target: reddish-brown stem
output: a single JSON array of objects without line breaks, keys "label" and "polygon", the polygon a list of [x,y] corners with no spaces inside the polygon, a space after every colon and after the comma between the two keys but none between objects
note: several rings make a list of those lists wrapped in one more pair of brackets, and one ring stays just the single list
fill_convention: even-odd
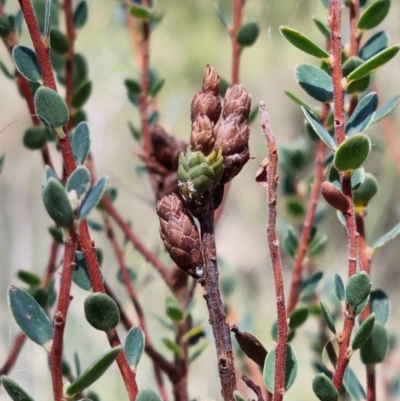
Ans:
[{"label": "reddish-brown stem", "polygon": [[56,261],[57,255],[60,245],[56,240],[53,240],[53,241],[51,245],[50,254],[46,269],[45,275],[42,280],[41,287],[46,288],[54,274],[56,266]]},{"label": "reddish-brown stem", "polygon": [[[324,158],[326,147],[325,143],[319,140],[315,159],[314,180],[312,186],[310,197],[301,235],[292,274],[291,284],[287,309],[288,316],[294,309],[298,301],[302,270],[305,257],[313,223],[319,194],[324,172]],[[329,105],[324,103],[320,119],[322,124],[325,124],[329,111]]]},{"label": "reddish-brown stem", "polygon": [[[336,138],[339,145],[346,139],[344,120],[344,90],[342,86],[341,47],[341,13],[342,5],[341,0],[331,0],[331,8],[330,23],[333,64],[331,68],[331,73],[333,81],[334,93],[334,122]],[[348,277],[350,278],[357,270],[358,244],[358,236],[355,219],[354,206],[352,198],[351,177],[341,174],[342,190],[343,194],[349,198],[350,202],[350,207],[345,217],[348,239]],[[337,390],[340,391],[342,384],[344,373],[349,361],[348,355],[348,351],[351,335],[354,325],[354,317],[349,312],[349,305],[346,303],[344,315],[344,323],[342,335],[340,339],[339,354],[333,379],[333,383]]]},{"label": "reddish-brown stem", "polygon": [[376,383],[375,366],[373,365],[368,365],[367,367],[366,365],[367,381],[367,401],[376,401]]},{"label": "reddish-brown stem", "polygon": [[360,9],[359,0],[352,0],[349,5],[350,15],[350,46],[349,55],[350,57],[357,56],[358,54],[360,40],[360,36],[358,32],[357,25],[359,19]]},{"label": "reddish-brown stem", "polygon": [[16,361],[25,342],[26,337],[24,333],[23,332],[19,332],[15,337],[8,356],[7,359],[4,364],[0,370],[0,376],[5,375],[7,375],[11,369],[14,365]]},{"label": "reddish-brown stem", "polygon": [[259,386],[256,384],[248,377],[244,374],[243,375],[242,373],[241,378],[249,388],[253,390],[253,391],[257,396],[257,400],[260,401],[264,401],[260,386]]},{"label": "reddish-brown stem", "polygon": [[105,196],[102,201],[104,207],[107,212],[117,224],[123,232],[127,238],[132,244],[139,253],[143,255],[145,259],[149,261],[156,269],[160,274],[170,289],[172,286],[169,269],[149,250],[148,250],[135,234],[129,226],[119,214],[114,207],[110,200]]},{"label": "reddish-brown stem", "polygon": [[225,401],[234,401],[233,393],[236,388],[236,382],[233,353],[229,327],[226,318],[219,286],[219,275],[217,263],[217,258],[214,228],[214,208],[212,206],[204,217],[199,219],[201,230],[201,239],[203,251],[204,263],[204,279],[202,283],[204,287],[204,297],[207,303],[208,310],[216,347],[218,368],[222,390],[222,396]]},{"label": "reddish-brown stem", "polygon": [[[57,89],[50,58],[50,50],[46,42],[48,41],[42,39],[40,31],[32,5],[31,0],[18,0],[32,41],[37,55],[42,74],[44,85],[56,91]],[[90,237],[88,226],[86,220],[82,220],[79,225],[79,242],[85,257],[92,285],[95,292],[105,292],[99,265],[97,259],[95,247]],[[135,401],[138,390],[135,377],[135,373],[130,369],[125,353],[121,352],[117,358],[117,362],[131,401]],[[64,136],[58,138],[60,148],[63,158],[66,175],[68,176],[75,170],[76,165],[66,128],[63,126]],[[114,329],[108,333],[108,339],[111,346],[114,347],[121,344],[116,330]]]},{"label": "reddish-brown stem", "polygon": [[266,186],[267,192],[268,208],[267,237],[274,278],[277,315],[278,336],[275,354],[276,355],[275,368],[274,394],[273,401],[281,401],[284,395],[286,347],[288,330],[287,316],[285,306],[285,302],[283,278],[282,264],[278,241],[276,233],[276,214],[278,178],[277,170],[278,160],[278,153],[275,138],[271,128],[267,109],[264,102],[260,102],[260,117],[262,130],[267,141],[268,155],[268,162],[266,166],[266,172],[267,182]]},{"label": "reddish-brown stem", "polygon": [[239,83],[240,65],[241,47],[237,40],[237,35],[240,29],[241,25],[242,17],[242,13],[245,1],[243,0],[234,0],[234,6],[233,25],[231,29],[232,53],[232,77],[231,84],[232,86]]},{"label": "reddish-brown stem", "polygon": [[74,262],[76,242],[77,242],[76,235],[73,229],[70,230],[71,237],[65,241],[65,245],[59,295],[57,305],[54,322],[54,330],[49,360],[53,387],[54,401],[64,401],[62,366],[62,358],[64,331],[66,322],[69,304],[71,299],[70,292],[72,280],[72,276],[75,264]]},{"label": "reddish-brown stem", "polygon": [[73,19],[73,15],[72,0],[63,0],[63,7],[65,16],[66,34],[68,40],[69,46],[68,52],[65,57],[65,86],[66,90],[65,99],[69,112],[69,120],[67,126],[68,132],[72,127],[72,107],[71,103],[74,89],[73,82],[73,67],[74,51],[75,33]]}]

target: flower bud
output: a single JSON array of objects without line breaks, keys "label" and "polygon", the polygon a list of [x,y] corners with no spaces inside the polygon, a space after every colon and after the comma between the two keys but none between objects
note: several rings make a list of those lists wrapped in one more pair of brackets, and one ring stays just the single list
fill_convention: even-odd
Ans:
[{"label": "flower bud", "polygon": [[210,154],[213,149],[215,141],[214,129],[214,125],[206,115],[199,114],[196,119],[192,124],[192,129],[191,133],[190,142],[191,148],[195,151],[199,151],[206,155]]},{"label": "flower bud", "polygon": [[326,181],[321,184],[321,192],[324,198],[327,202],[329,204],[336,209],[343,213],[347,213],[350,207],[350,202],[347,196],[344,195],[342,191],[335,187],[331,182]]},{"label": "flower bud", "polygon": [[202,91],[205,92],[211,92],[215,95],[218,96],[219,94],[220,82],[220,77],[210,65],[207,65],[206,68],[204,75],[202,87]]},{"label": "flower bud", "polygon": [[246,123],[249,117],[251,104],[251,99],[248,93],[242,85],[237,84],[232,87],[227,89],[225,96],[225,100],[223,110],[223,118],[226,118],[233,114],[238,117],[238,124]]},{"label": "flower bud", "polygon": [[172,259],[177,265],[181,269],[191,276],[197,279],[202,276],[203,266],[203,260],[201,250],[199,233],[197,228],[190,217],[186,214],[181,201],[175,194],[171,194],[162,198],[157,204],[157,212],[160,222],[160,234],[166,248]]}]

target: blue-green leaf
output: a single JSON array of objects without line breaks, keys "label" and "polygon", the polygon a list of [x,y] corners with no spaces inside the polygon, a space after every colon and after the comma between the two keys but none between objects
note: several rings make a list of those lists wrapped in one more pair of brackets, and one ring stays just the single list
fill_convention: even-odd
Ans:
[{"label": "blue-green leaf", "polygon": [[364,321],[359,328],[352,341],[352,342],[351,346],[353,350],[356,350],[360,348],[368,339],[372,332],[375,322],[375,314],[373,313],[367,317]]},{"label": "blue-green leaf", "polygon": [[346,134],[351,135],[357,133],[361,133],[365,131],[371,122],[377,107],[378,103],[378,97],[376,92],[371,92],[362,98],[358,104],[346,125]]},{"label": "blue-green leaf", "polygon": [[46,38],[49,36],[50,29],[51,23],[52,1],[53,2],[52,0],[46,0],[45,5],[45,17],[44,22],[43,37]]},{"label": "blue-green leaf", "polygon": [[122,349],[122,346],[118,346],[113,348],[106,353],[93,364],[67,388],[66,393],[69,396],[71,396],[81,392],[87,388],[100,378],[106,371],[109,367],[115,360],[118,356]]},{"label": "blue-green leaf", "polygon": [[99,179],[90,189],[82,205],[79,216],[79,219],[83,219],[94,209],[101,200],[107,187],[108,177],[106,176]]},{"label": "blue-green leaf", "polygon": [[237,35],[236,39],[239,44],[244,47],[248,47],[253,45],[256,41],[258,37],[259,33],[259,28],[257,23],[253,22],[248,22],[241,26]]},{"label": "blue-green leaf", "polygon": [[306,103],[301,99],[296,96],[292,93],[288,91],[284,91],[285,94],[292,100],[299,105],[302,106],[308,110],[313,113],[316,113],[315,109],[311,106]]},{"label": "blue-green leaf", "polygon": [[332,149],[336,149],[336,144],[334,140],[329,133],[321,124],[316,117],[307,110],[302,106],[301,108],[307,120],[314,130],[315,132],[320,138],[328,147]]},{"label": "blue-green leaf", "polygon": [[382,290],[379,289],[371,291],[370,296],[371,313],[375,313],[377,323],[379,323],[383,326],[385,325],[388,319],[389,315],[389,300],[386,294]]},{"label": "blue-green leaf", "polygon": [[365,344],[361,347],[360,352],[361,361],[365,364],[368,365],[380,363],[385,359],[387,353],[388,347],[388,336],[386,331],[384,327],[379,323],[375,323],[373,330],[371,334]]},{"label": "blue-green leaf", "polygon": [[17,69],[27,80],[35,82],[42,82],[42,77],[40,68],[36,53],[32,50],[24,46],[15,46],[12,52],[12,56]]},{"label": "blue-green leaf", "polygon": [[369,39],[359,51],[359,55],[362,59],[366,60],[372,57],[376,54],[388,47],[389,40],[388,36],[386,32],[378,32]]},{"label": "blue-green leaf", "polygon": [[315,292],[316,289],[323,276],[323,272],[316,272],[316,273],[312,275],[308,278],[301,284],[300,291],[300,295],[304,297],[308,296]]},{"label": "blue-green leaf", "polygon": [[77,164],[83,164],[89,152],[90,148],[90,136],[89,127],[86,122],[81,122],[76,128],[72,137],[71,144],[75,160]]},{"label": "blue-green leaf", "polygon": [[68,193],[73,190],[75,190],[77,194],[78,198],[83,197],[89,189],[91,181],[91,176],[89,170],[84,166],[78,166],[68,178],[66,185],[66,189]]},{"label": "blue-green leaf", "polygon": [[151,389],[148,388],[140,390],[137,396],[136,401],[161,401],[161,399],[155,391]]},{"label": "blue-green leaf", "polygon": [[34,401],[32,397],[20,386],[14,381],[10,378],[4,375],[2,376],[1,377],[1,383],[9,396],[10,396],[13,401]]},{"label": "blue-green leaf", "polygon": [[92,90],[92,83],[90,80],[86,80],[79,85],[74,92],[71,101],[71,106],[74,108],[79,109],[83,107],[84,105],[88,100],[91,94]]},{"label": "blue-green leaf", "polygon": [[336,296],[339,301],[343,301],[345,298],[345,288],[342,280],[340,276],[336,273],[335,272],[334,279],[334,291]]},{"label": "blue-green leaf", "polygon": [[63,126],[67,123],[69,118],[69,114],[68,109],[66,104],[62,98],[58,93],[51,89],[46,87],[41,87],[37,89],[34,97],[34,101],[36,113],[38,117],[42,122],[46,126],[53,128],[58,128]]},{"label": "blue-green leaf", "polygon": [[381,247],[387,243],[389,241],[397,237],[400,233],[400,223],[397,224],[397,225],[393,227],[390,231],[385,234],[376,241],[375,242],[372,246],[373,249],[377,249]]},{"label": "blue-green leaf", "polygon": [[316,396],[322,401],[337,401],[339,396],[338,392],[330,379],[323,373],[319,373],[313,380],[312,384],[313,390]]},{"label": "blue-green leaf", "polygon": [[79,251],[75,251],[75,266],[72,278],[73,282],[81,288],[85,290],[90,290],[92,287],[86,263],[83,252]]},{"label": "blue-green leaf", "polygon": [[388,115],[399,103],[400,101],[400,95],[397,95],[386,103],[376,111],[370,124],[374,124],[378,122]]},{"label": "blue-green leaf", "polygon": [[53,334],[53,330],[51,322],[42,308],[32,296],[26,291],[17,287],[11,286],[8,293],[8,298],[10,309],[17,324],[28,338],[34,342],[42,346],[49,352],[50,350],[50,344]]},{"label": "blue-green leaf", "polygon": [[88,6],[86,0],[82,0],[77,5],[73,15],[74,28],[77,30],[82,29],[85,24],[86,24],[88,16]]},{"label": "blue-green leaf", "polygon": [[139,327],[132,327],[128,333],[125,342],[124,349],[129,365],[136,367],[138,364],[143,353],[145,345],[145,336],[143,330]]},{"label": "blue-green leaf", "polygon": [[330,30],[328,26],[323,21],[316,17],[312,17],[313,20],[317,28],[322,34],[326,39],[330,40]]},{"label": "blue-green leaf", "polygon": [[366,399],[367,398],[364,390],[356,375],[350,367],[351,366],[347,366],[344,376],[343,385],[350,396],[351,397],[356,401],[361,401]]},{"label": "blue-green leaf", "polygon": [[370,138],[366,135],[361,133],[357,133],[352,135],[348,137],[340,144],[336,150],[334,157],[334,165],[337,170],[342,171],[351,171],[359,168],[364,162],[367,158],[371,150],[371,142]]},{"label": "blue-green leaf", "polygon": [[336,329],[333,317],[328,307],[325,302],[321,300],[320,303],[321,311],[328,327],[331,332],[335,334],[336,334]]},{"label": "blue-green leaf", "polygon": [[371,290],[371,280],[369,276],[366,272],[362,271],[351,276],[348,281],[346,287],[346,300],[350,306],[355,307],[363,303],[368,297]]},{"label": "blue-green leaf", "polygon": [[296,67],[295,72],[295,78],[301,87],[312,97],[317,100],[321,102],[326,103],[332,102],[333,98],[333,84],[331,76],[326,73],[326,72],[315,66],[310,64],[301,64]]},{"label": "blue-green leaf", "polygon": [[118,306],[112,298],[106,294],[98,292],[96,292],[87,296],[84,303],[84,310],[86,319],[90,324],[93,327],[98,330],[108,332],[117,326],[118,322],[119,324],[120,316]]}]

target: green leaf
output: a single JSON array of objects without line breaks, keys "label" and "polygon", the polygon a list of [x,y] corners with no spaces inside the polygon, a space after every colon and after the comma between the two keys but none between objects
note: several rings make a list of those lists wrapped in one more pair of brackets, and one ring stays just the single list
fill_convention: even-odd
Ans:
[{"label": "green leaf", "polygon": [[39,286],[41,282],[41,279],[35,274],[29,271],[23,270],[19,270],[17,273],[18,278],[25,283],[31,286]]},{"label": "green leaf", "polygon": [[75,160],[77,164],[83,164],[89,152],[90,148],[90,133],[88,124],[85,122],[81,122],[76,128],[73,135],[71,140],[71,144]]},{"label": "green leaf", "polygon": [[88,17],[88,6],[86,0],[82,0],[77,5],[73,15],[73,21],[75,30],[78,30],[83,28],[87,21]]},{"label": "green leaf", "polygon": [[150,11],[148,8],[139,6],[137,5],[133,5],[130,9],[130,11],[131,15],[138,19],[148,19],[150,16]]},{"label": "green leaf", "polygon": [[337,401],[339,396],[338,392],[332,382],[324,373],[319,373],[313,380],[312,384],[313,390],[318,399],[322,401]]},{"label": "green leaf", "polygon": [[12,27],[6,15],[1,14],[0,17],[0,37],[4,39],[5,38],[11,33],[12,29]]},{"label": "green leaf", "polygon": [[323,276],[323,272],[316,272],[304,281],[301,285],[300,290],[300,294],[301,296],[306,297],[314,293],[317,287]]},{"label": "green leaf", "polygon": [[376,241],[375,242],[372,246],[373,249],[377,249],[381,247],[387,243],[389,241],[397,237],[400,233],[400,223],[397,224],[397,225],[392,228],[389,232],[385,234]]},{"label": "green leaf", "polygon": [[332,315],[328,307],[325,302],[321,300],[320,302],[321,310],[327,325],[330,331],[334,334],[336,334],[336,330],[334,320]]},{"label": "green leaf", "polygon": [[51,322],[42,308],[32,296],[26,291],[17,287],[11,286],[8,292],[8,300],[10,309],[17,324],[28,338],[34,342],[42,346],[49,352],[53,334],[53,330]]},{"label": "green leaf", "polygon": [[182,359],[183,353],[181,349],[178,344],[168,338],[163,338],[162,341],[165,346],[177,356]]},{"label": "green leaf", "polygon": [[5,154],[2,154],[0,157],[0,173],[1,173],[4,167],[5,158]]},{"label": "green leaf", "polygon": [[230,28],[229,26],[230,24],[228,20],[227,16],[225,12],[217,1],[214,4],[215,9],[218,17],[221,22],[228,31]]},{"label": "green leaf", "polygon": [[302,106],[301,108],[309,124],[311,125],[315,132],[320,138],[329,148],[334,149],[337,147],[335,141],[331,136],[327,130],[323,127],[317,118]]},{"label": "green leaf", "polygon": [[375,323],[375,314],[372,313],[372,314],[367,317],[364,321],[359,328],[352,341],[352,342],[351,346],[353,350],[357,350],[358,349],[363,345],[364,345],[370,336],[373,330]]},{"label": "green leaf", "polygon": [[284,91],[285,94],[292,100],[299,105],[304,107],[306,109],[313,113],[315,113],[315,111],[312,107],[296,96],[290,92],[288,91]]},{"label": "green leaf", "polygon": [[301,326],[303,324],[304,324],[308,317],[309,313],[309,308],[307,307],[298,307],[290,314],[289,319],[289,328],[294,329]]},{"label": "green leaf", "polygon": [[[134,282],[137,278],[137,275],[135,271],[131,268],[127,268],[130,281]],[[125,282],[123,279],[122,274],[122,272],[120,268],[117,273],[117,280],[122,284],[126,283]]]},{"label": "green leaf", "polygon": [[74,53],[73,70],[73,78],[74,76],[73,87],[75,88],[79,87],[82,83],[88,79],[88,69],[86,60],[84,56],[78,53]]},{"label": "green leaf", "polygon": [[361,133],[365,131],[371,122],[377,107],[378,103],[378,97],[376,92],[371,92],[361,99],[351,116],[346,125],[346,134],[349,136],[356,133]]},{"label": "green leaf", "polygon": [[301,33],[288,27],[284,26],[280,26],[280,31],[283,36],[293,45],[300,50],[315,57],[322,59],[329,59],[329,53],[327,52]]},{"label": "green leaf", "polygon": [[345,370],[343,384],[348,394],[345,396],[351,398],[355,400],[356,401],[362,401],[367,399],[367,397],[363,388],[357,377],[353,371],[350,367],[349,365]]},{"label": "green leaf", "polygon": [[167,316],[172,320],[177,323],[182,321],[184,317],[184,314],[179,304],[175,298],[171,297],[167,297],[166,299],[165,308]]},{"label": "green leaf", "polygon": [[143,353],[145,345],[145,336],[143,330],[139,327],[132,327],[129,331],[125,341],[124,349],[129,365],[136,367],[138,364]]},{"label": "green leaf", "polygon": [[299,242],[298,238],[294,231],[291,227],[289,227],[283,239],[283,247],[286,253],[293,258],[294,258],[298,248]]},{"label": "green leaf", "polygon": [[56,224],[62,227],[69,228],[73,226],[74,220],[73,212],[68,195],[66,191],[62,185],[56,178],[50,177],[47,182],[44,188],[42,195],[44,205],[50,217],[54,220]]},{"label": "green leaf", "polygon": [[62,32],[57,29],[52,28],[50,32],[50,46],[53,51],[61,55],[65,55],[69,50],[69,42],[67,38]]},{"label": "green leaf", "polygon": [[313,20],[316,26],[320,32],[326,39],[330,40],[330,30],[328,26],[323,21],[316,17],[312,17]]},{"label": "green leaf", "polygon": [[[296,377],[297,373],[297,358],[295,353],[292,347],[288,343],[286,346],[285,371],[285,392],[291,387]],[[264,365],[263,374],[264,382],[269,392],[274,393],[275,367],[275,358],[276,348],[274,347],[268,354]]]},{"label": "green leaf", "polygon": [[400,101],[400,95],[397,95],[386,103],[380,108],[376,111],[370,124],[374,124],[378,122],[388,115],[399,103]]},{"label": "green leaf", "polygon": [[333,85],[331,76],[326,73],[326,72],[315,66],[310,64],[299,64],[295,69],[295,79],[299,84],[310,96],[319,101],[324,103],[328,103],[333,101]]},{"label": "green leaf", "polygon": [[84,166],[79,166],[74,170],[72,174],[68,177],[66,185],[66,189],[68,193],[73,190],[77,192],[78,199],[84,196],[90,187],[91,180],[91,176],[89,170]]},{"label": "green leaf", "polygon": [[376,54],[372,57],[366,61],[350,73],[347,77],[348,85],[353,81],[356,81],[368,76],[380,68],[388,62],[394,57],[395,57],[400,49],[400,45],[395,45],[380,52]]},{"label": "green leaf", "polygon": [[56,92],[49,88],[45,87],[41,87],[37,89],[34,97],[34,101],[36,113],[44,125],[52,128],[56,128],[64,126],[68,121],[69,115],[67,106],[61,96]]},{"label": "green leaf", "polygon": [[42,127],[35,126],[27,129],[24,134],[23,139],[23,143],[25,147],[31,150],[37,150],[42,148],[46,142],[47,138],[47,129]]},{"label": "green leaf", "polygon": [[365,208],[368,204],[374,195],[375,196],[378,191],[378,183],[376,179],[372,174],[366,173],[363,182],[357,189],[353,191],[353,202],[356,207],[361,207]]},{"label": "green leaf", "polygon": [[371,290],[371,280],[369,276],[366,272],[362,271],[355,274],[351,276],[347,283],[346,288],[346,300],[350,306],[355,307],[363,303],[368,297]]},{"label": "green leaf", "polygon": [[[359,80],[352,82],[347,86],[346,90],[347,94],[357,94],[365,91],[368,89],[370,82],[370,78],[371,77],[367,76]],[[342,68],[343,76],[347,78],[352,72],[364,63],[364,60],[358,57],[350,57],[343,63]]]},{"label": "green leaf", "polygon": [[6,77],[12,80],[16,79],[15,78],[14,74],[11,73],[8,69],[3,62],[0,61],[0,70],[3,72]]},{"label": "green leaf", "polygon": [[79,109],[83,107],[84,105],[88,100],[91,94],[92,90],[92,81],[88,80],[82,83],[74,92],[71,100],[71,104],[73,108]]},{"label": "green leaf", "polygon": [[36,53],[32,50],[26,47],[22,46],[14,46],[12,53],[12,57],[16,67],[20,74],[24,76],[27,80],[42,83],[42,77],[40,68]]},{"label": "green leaf", "polygon": [[363,60],[367,60],[386,48],[387,48],[389,41],[388,36],[386,32],[378,32],[369,39],[359,51],[359,55]]},{"label": "green leaf", "polygon": [[259,33],[259,28],[257,23],[253,22],[248,22],[241,26],[237,35],[236,39],[239,44],[244,47],[249,47],[253,45],[256,41],[258,37]]},{"label": "green leaf", "polygon": [[351,171],[356,169],[360,167],[364,162],[368,156],[370,152],[371,148],[371,139],[366,135],[361,133],[359,134],[354,134],[346,139],[336,150],[334,157],[334,165],[337,170],[342,171]]},{"label": "green leaf", "polygon": [[335,337],[330,338],[325,345],[322,352],[322,360],[325,366],[328,370],[331,370],[336,368],[338,354],[339,352],[339,346],[337,338],[337,336],[333,336]]},{"label": "green leaf", "polygon": [[207,342],[205,342],[199,346],[190,356],[189,359],[189,363],[191,363],[199,357],[207,347]]},{"label": "green leaf", "polygon": [[34,401],[32,397],[20,386],[14,381],[10,378],[4,375],[2,376],[1,377],[1,383],[9,396],[10,396],[13,401]]},{"label": "green leaf", "polygon": [[351,178],[351,185],[353,190],[355,190],[359,188],[361,186],[365,179],[365,170],[364,168],[361,168],[354,170],[352,175]]},{"label": "green leaf", "polygon": [[149,93],[151,97],[155,98],[161,90],[166,82],[165,79],[161,79],[155,83],[149,90]]},{"label": "green leaf", "polygon": [[79,219],[83,219],[94,209],[101,200],[107,187],[108,177],[106,176],[99,179],[90,189],[84,201],[80,210]]},{"label": "green leaf", "polygon": [[375,323],[373,330],[371,334],[365,344],[361,347],[360,352],[361,361],[367,365],[373,365],[382,362],[385,358],[387,353],[388,347],[388,336],[386,331],[384,327],[379,323]]},{"label": "green leaf", "polygon": [[161,401],[160,397],[158,395],[154,390],[148,388],[140,390],[137,396],[136,401]]},{"label": "green leaf", "polygon": [[371,291],[370,296],[371,313],[374,313],[376,317],[376,322],[384,326],[388,320],[389,314],[389,300],[386,294],[382,290],[379,289]]},{"label": "green leaf", "polygon": [[341,302],[341,301],[345,300],[345,288],[342,280],[340,276],[336,273],[334,275],[334,291],[338,300]]},{"label": "green leaf", "polygon": [[92,288],[92,286],[85,258],[83,252],[79,251],[75,251],[75,266],[72,278],[73,282],[81,288],[88,291]]},{"label": "green leaf", "polygon": [[96,328],[95,329],[107,332],[111,330],[116,327],[119,322],[120,316],[118,307],[113,299],[106,294],[97,292],[87,296],[84,303],[84,310],[86,319],[92,327]]},{"label": "green leaf", "polygon": [[72,396],[83,391],[91,385],[96,381],[104,374],[111,364],[115,361],[122,349],[122,346],[118,346],[113,348],[107,352],[100,358],[94,363],[83,373],[67,388],[66,393],[68,396]]},{"label": "green leaf", "polygon": [[140,141],[142,136],[142,132],[137,128],[129,121],[128,122],[128,126],[132,135],[136,141]]},{"label": "green leaf", "polygon": [[313,258],[321,254],[324,250],[328,242],[328,238],[325,234],[324,236],[319,236],[317,237],[309,244],[307,252],[307,257],[309,258]]},{"label": "green leaf", "polygon": [[379,0],[374,2],[369,6],[365,10],[361,15],[358,21],[357,26],[358,30],[369,30],[374,28],[380,24],[384,20],[388,14],[390,8],[391,2],[390,0]]}]

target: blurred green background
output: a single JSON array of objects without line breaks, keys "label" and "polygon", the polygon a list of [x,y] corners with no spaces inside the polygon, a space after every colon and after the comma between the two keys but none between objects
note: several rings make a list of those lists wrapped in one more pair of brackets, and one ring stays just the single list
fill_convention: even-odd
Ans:
[{"label": "blurred green background", "polygon": [[[146,176],[139,175],[134,169],[142,164],[136,155],[140,148],[129,132],[127,121],[140,124],[137,111],[127,99],[123,79],[139,77],[134,63],[135,49],[126,26],[123,9],[117,1],[89,1],[89,21],[77,37],[76,50],[87,56],[90,77],[93,81],[93,93],[86,107],[92,140],[92,150],[98,175],[109,175],[111,184],[118,190],[117,207],[146,245],[170,264],[158,234],[158,223],[151,189]],[[30,121],[27,109],[13,82],[0,75],[0,154],[6,153],[5,167],[0,176],[0,366],[5,359],[12,340],[18,329],[8,310],[6,292],[10,284],[20,285],[15,273],[21,268],[42,275],[47,261],[51,239],[46,230],[51,222],[42,204],[41,191],[43,167],[39,152],[32,152],[22,146],[22,136]],[[254,175],[267,150],[257,119],[251,126],[250,149],[252,158],[233,182],[222,218],[217,228],[217,248],[226,265],[223,275],[234,278],[235,289],[227,301],[235,310],[239,327],[254,333],[269,350],[272,346],[270,329],[276,317],[272,276],[266,239],[266,209],[265,192],[255,184]],[[167,81],[157,99],[162,125],[171,134],[188,141],[190,131],[190,104],[192,96],[201,88],[202,74],[207,63],[228,81],[231,74],[231,45],[229,36],[217,16],[213,0],[168,0],[158,2],[157,7],[165,13],[163,21],[151,36],[151,65]],[[247,0],[242,22],[254,21],[260,24],[260,35],[255,45],[243,51],[240,80],[252,96],[253,106],[264,100],[269,108],[272,126],[279,144],[291,147],[302,143],[313,158],[315,147],[306,136],[301,110],[282,91],[288,90],[307,98],[293,78],[294,65],[305,62],[316,64],[316,60],[292,47],[279,33],[278,25],[287,25],[308,35],[323,46],[323,39],[311,20],[312,15],[326,20],[327,12],[319,0]],[[367,220],[367,237],[371,243],[400,220],[399,179],[385,142],[381,125],[377,124],[368,131],[375,146],[365,167],[379,178],[380,191],[370,204]],[[173,357],[161,342],[162,337],[171,335],[153,316],[164,316],[164,300],[168,292],[157,274],[129,244],[126,248],[127,264],[138,272],[137,288],[156,348]],[[74,286],[65,337],[65,355],[72,365],[74,352],[78,352],[82,367],[86,367],[108,347],[105,336],[91,328],[83,316],[84,291]],[[197,303],[193,312],[197,322],[203,322],[207,330],[208,349],[190,366],[189,397],[221,399],[214,347],[204,301],[199,288],[196,293]],[[51,399],[51,384],[46,356],[41,348],[28,341],[10,375],[37,399]],[[384,290],[393,301],[388,329],[400,335],[396,321],[399,315],[399,238],[378,251],[372,262],[373,286]],[[346,275],[346,233],[333,211],[329,210],[320,231],[329,236],[329,246],[317,260],[315,268],[326,273],[319,290],[326,288],[324,297],[329,301],[330,283],[334,271]],[[313,399],[310,337],[317,329],[317,320],[312,316],[292,341],[300,363],[296,381],[284,399],[299,401]],[[103,272],[106,279],[116,290],[134,320],[135,314],[122,285],[116,281],[117,262],[104,234],[93,232],[93,238],[104,253]],[[378,86],[382,103],[400,93],[400,56],[374,74],[373,82]],[[113,366],[93,387],[103,400],[127,399],[117,367]],[[384,29],[388,32],[391,44],[400,43],[400,2],[393,1],[389,17],[374,32]],[[155,386],[148,357],[144,356],[137,371],[139,387]],[[281,201],[279,208],[278,230],[281,239],[288,225],[298,226],[301,221],[289,217]],[[365,374],[357,354],[351,362],[363,384]],[[288,290],[292,260],[284,254],[285,282]],[[0,58],[11,70],[12,64],[4,46],[0,46]],[[348,13],[346,8],[343,14],[343,41],[348,39]],[[219,1],[230,18],[233,0]],[[400,110],[391,115],[396,128],[400,133]],[[9,0],[5,8],[10,14],[17,9],[17,2]],[[25,26],[20,44],[31,46]],[[51,156],[60,163],[60,155],[51,144]],[[102,215],[97,211],[90,217],[102,223]],[[0,399],[8,399],[1,388]],[[378,367],[378,383],[383,371]]]}]

